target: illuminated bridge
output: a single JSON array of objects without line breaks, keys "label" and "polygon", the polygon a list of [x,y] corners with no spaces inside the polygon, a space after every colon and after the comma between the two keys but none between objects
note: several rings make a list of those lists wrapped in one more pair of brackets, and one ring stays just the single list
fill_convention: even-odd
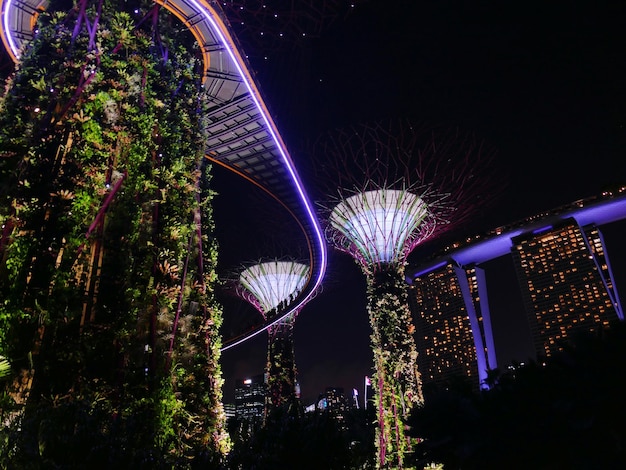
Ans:
[{"label": "illuminated bridge", "polygon": [[[406,280],[412,287],[412,294],[420,307],[414,314],[419,337],[416,341],[423,362],[422,367],[434,381],[452,371],[451,363],[477,374],[480,383],[487,379],[487,370],[499,368],[496,352],[498,344],[494,339],[488,295],[487,276],[482,264],[505,255],[512,255],[536,353],[540,357],[554,353],[560,341],[576,330],[585,331],[614,319],[624,320],[624,310],[620,301],[604,239],[597,227],[626,219],[626,195],[605,194],[601,197],[577,201],[569,205],[493,231],[485,239],[472,241],[466,245],[448,247],[445,254],[437,255],[427,262],[406,270]],[[469,350],[475,351],[476,357],[469,358]]]},{"label": "illuminated bridge", "polygon": [[[206,158],[240,176],[267,193],[287,210],[304,233],[308,246],[310,271],[305,286],[283,315],[239,337],[225,340],[223,349],[228,349],[246,340],[299,309],[309,300],[321,283],[326,269],[326,245],[317,217],[292,160],[228,27],[217,3],[204,0],[154,0],[184,23],[194,36],[202,51],[204,85],[210,97],[208,138],[206,150]],[[2,19],[0,33],[5,46],[12,59],[16,62],[22,46],[32,38],[38,14],[47,8],[49,0],[0,0]]]}]

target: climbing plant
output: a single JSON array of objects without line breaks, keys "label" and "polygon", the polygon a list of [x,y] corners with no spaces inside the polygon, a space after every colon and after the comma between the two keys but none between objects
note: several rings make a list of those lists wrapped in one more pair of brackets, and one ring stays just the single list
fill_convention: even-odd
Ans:
[{"label": "climbing plant", "polygon": [[201,86],[198,62],[191,37],[182,33],[173,19],[148,2],[125,12],[117,2],[106,0],[79,0],[69,12],[53,1],[48,12],[40,14],[35,38],[25,49],[0,103],[0,354],[10,359],[15,376],[9,392],[22,411],[14,416],[14,444],[6,464],[38,463],[52,466],[94,463],[183,467],[197,461],[217,463],[228,449],[221,399],[222,380],[219,362],[221,310],[214,297],[217,244],[212,237],[210,167],[204,164],[204,122],[207,100]]},{"label": "climbing plant", "polygon": [[417,353],[413,337],[414,329],[408,304],[408,295],[404,277],[404,268],[400,265],[390,264],[367,276],[367,307],[372,333],[370,337],[372,349],[374,353],[374,374],[371,381],[378,418],[378,425],[376,429],[376,442],[380,468],[403,468],[404,457],[411,447],[411,443],[405,432],[405,424],[411,412],[416,405],[423,403],[421,392],[421,383],[417,369]]}]

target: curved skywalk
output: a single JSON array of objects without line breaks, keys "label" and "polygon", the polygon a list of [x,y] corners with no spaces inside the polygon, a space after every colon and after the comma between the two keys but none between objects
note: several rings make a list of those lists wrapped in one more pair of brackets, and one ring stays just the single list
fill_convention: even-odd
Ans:
[{"label": "curved skywalk", "polygon": [[[294,165],[256,85],[216,3],[203,0],[154,0],[177,17],[189,28],[202,50],[204,69],[204,85],[210,96],[211,104],[208,114],[209,125],[206,158],[244,178],[270,195],[291,214],[304,233],[308,244],[310,263],[309,279],[298,297],[282,315],[270,324],[262,325],[238,337],[225,340],[223,350],[230,348],[254,336],[299,308],[310,299],[321,283],[326,267],[326,247],[323,234],[314,210]],[[0,9],[2,13],[1,37],[10,56],[17,62],[22,45],[32,39],[37,15],[47,7],[49,0],[0,0]]]}]

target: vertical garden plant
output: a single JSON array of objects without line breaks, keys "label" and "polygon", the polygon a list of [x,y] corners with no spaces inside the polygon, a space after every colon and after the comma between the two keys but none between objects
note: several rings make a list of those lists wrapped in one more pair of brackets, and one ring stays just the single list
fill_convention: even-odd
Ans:
[{"label": "vertical garden plant", "polygon": [[5,457],[7,466],[30,462],[58,466],[95,463],[184,467],[198,461],[217,463],[228,449],[221,398],[222,379],[219,364],[221,310],[214,297],[217,246],[212,234],[210,167],[204,164],[204,112],[206,104],[192,38],[182,33],[176,22],[150,3],[124,8],[110,0],[80,0],[67,12],[62,2],[51,2],[49,11],[40,15],[35,38],[23,52],[0,103],[0,353],[12,361],[14,379],[9,390],[20,410],[14,417],[10,451]]}]

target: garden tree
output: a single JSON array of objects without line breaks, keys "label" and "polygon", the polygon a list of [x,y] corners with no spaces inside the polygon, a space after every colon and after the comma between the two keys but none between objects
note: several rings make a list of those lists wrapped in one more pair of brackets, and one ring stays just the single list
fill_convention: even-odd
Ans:
[{"label": "garden tree", "polygon": [[219,364],[221,310],[214,297],[217,246],[212,234],[210,167],[204,165],[203,110],[206,102],[192,39],[179,31],[172,19],[150,3],[129,5],[107,0],[80,0],[67,12],[62,3],[52,1],[49,10],[39,16],[38,33],[22,54],[0,104],[0,353],[11,361],[15,377],[9,391],[22,412],[12,415],[14,432],[2,457],[4,466],[25,468],[118,465],[141,468],[183,467],[199,462],[218,464],[228,449],[221,398],[222,379]]},{"label": "garden tree", "polygon": [[[255,263],[244,269],[236,282],[236,292],[258,310],[266,322],[275,321],[296,297],[307,281],[309,267],[305,264],[290,260],[281,260],[275,259]],[[303,307],[299,307],[291,314],[275,323],[267,329],[268,334],[267,359],[265,371],[267,379],[267,387],[265,405],[265,415],[284,405],[293,406],[295,410],[300,408],[297,389],[297,372],[294,349],[293,331],[296,319]]]},{"label": "garden tree", "polygon": [[378,468],[405,468],[404,456],[411,450],[412,444],[405,432],[405,422],[414,407],[422,402],[421,380],[417,368],[417,352],[413,334],[415,330],[408,304],[408,294],[404,274],[406,259],[415,247],[468,220],[470,215],[495,194],[490,165],[494,153],[471,136],[456,131],[444,133],[424,129],[408,121],[400,120],[353,127],[323,135],[311,150],[323,186],[328,188],[324,204],[327,238],[333,247],[352,256],[365,275],[367,286],[367,310],[372,330],[371,342],[374,358],[374,372],[372,380],[378,424],[376,440]]},{"label": "garden tree", "polygon": [[295,413],[292,406],[284,405],[274,410],[263,425],[245,436],[234,435],[234,445],[228,461],[229,468],[245,470],[250,469],[266,470],[283,469],[367,469],[374,468],[375,447],[374,442],[374,410],[351,409],[343,413],[342,419],[337,419],[336,415],[327,411],[318,410],[308,413]]},{"label": "garden tree", "polygon": [[500,375],[490,391],[472,392],[465,388],[443,388],[426,395],[424,406],[415,410],[409,422],[412,435],[423,437],[414,454],[417,464],[434,461],[441,462],[445,469],[550,469],[623,468],[626,463],[623,398],[626,390],[622,377],[626,371],[626,324],[617,321],[609,329],[576,337],[562,352],[541,361],[515,367]]}]

